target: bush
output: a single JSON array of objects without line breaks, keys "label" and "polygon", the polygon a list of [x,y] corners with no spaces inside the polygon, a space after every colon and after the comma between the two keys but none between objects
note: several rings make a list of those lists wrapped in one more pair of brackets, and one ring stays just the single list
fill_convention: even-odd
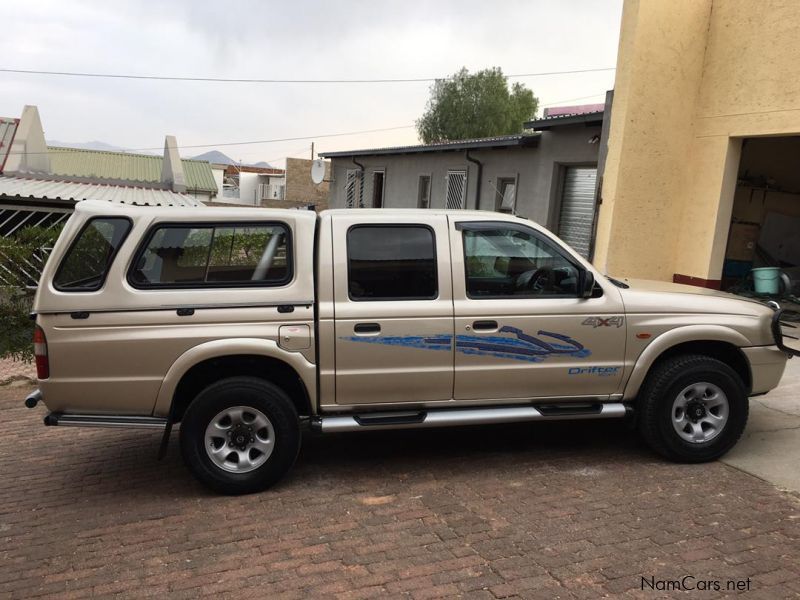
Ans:
[{"label": "bush", "polygon": [[57,229],[52,230],[30,227],[17,232],[14,236],[0,239],[0,358],[11,358],[28,361],[33,359],[32,337],[34,324],[29,315],[39,276],[47,256],[61,230]]}]

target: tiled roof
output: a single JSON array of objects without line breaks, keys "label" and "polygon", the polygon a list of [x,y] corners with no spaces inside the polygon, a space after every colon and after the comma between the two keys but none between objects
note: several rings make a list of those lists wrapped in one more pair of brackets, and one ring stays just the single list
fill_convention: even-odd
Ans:
[{"label": "tiled roof", "polygon": [[582,114],[602,112],[605,107],[605,103],[596,103],[594,104],[589,104],[565,106],[558,106],[546,108],[544,109],[543,118],[575,115]]},{"label": "tiled roof", "polygon": [[80,201],[92,199],[124,204],[146,206],[171,206],[202,207],[202,203],[187,194],[180,194],[169,190],[106,184],[86,183],[17,177],[0,176],[0,196],[29,200],[33,199],[52,200]]},{"label": "tiled roof", "polygon": [[[160,183],[163,157],[159,155],[152,155],[57,147],[48,147],[52,174],[81,178],[92,178],[113,182]],[[216,192],[217,188],[210,162],[182,159],[182,163],[188,191]]]},{"label": "tiled roof", "polygon": [[511,135],[440,142],[430,144],[353,150],[349,151],[323,152],[318,155],[323,158],[378,154],[398,154],[469,149],[517,146],[532,146],[538,142],[538,135],[524,134]]}]

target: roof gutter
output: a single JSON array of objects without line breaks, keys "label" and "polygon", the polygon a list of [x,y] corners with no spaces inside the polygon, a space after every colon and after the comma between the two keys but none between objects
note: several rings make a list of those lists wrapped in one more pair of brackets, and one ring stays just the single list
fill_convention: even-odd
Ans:
[{"label": "roof gutter", "polygon": [[479,160],[474,158],[470,156],[470,150],[466,148],[465,155],[466,160],[476,165],[477,167],[476,191],[475,198],[475,208],[480,209],[481,186],[482,180],[482,176],[483,164]]}]

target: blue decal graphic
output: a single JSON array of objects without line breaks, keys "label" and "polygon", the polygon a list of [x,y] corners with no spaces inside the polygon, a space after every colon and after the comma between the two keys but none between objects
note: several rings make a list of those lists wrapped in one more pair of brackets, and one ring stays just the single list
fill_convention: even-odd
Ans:
[{"label": "blue decal graphic", "polygon": [[430,336],[376,336],[372,337],[358,336],[350,336],[339,338],[344,340],[351,341],[394,346],[401,346],[424,349],[435,350],[451,350],[452,346],[452,336],[448,334],[436,335]]},{"label": "blue decal graphic", "polygon": [[[516,337],[509,337],[497,335],[491,336],[461,335],[456,336],[456,350],[464,354],[486,356],[532,362],[540,362],[553,356],[569,356],[579,358],[591,356],[591,351],[587,349],[579,342],[566,335],[539,330],[535,336],[530,335],[515,327],[503,326],[497,333],[512,333]],[[431,336],[346,336],[339,339],[357,342],[433,350],[451,350],[453,336],[448,334],[439,334]]]},{"label": "blue decal graphic", "polygon": [[509,326],[504,326],[499,329],[499,333],[514,333],[515,338],[496,336],[478,336],[458,335],[456,341],[456,350],[466,354],[490,356],[532,362],[540,362],[548,358],[560,355],[582,358],[592,355],[590,351],[577,341],[566,335],[539,330],[536,337],[525,333],[520,329]]}]

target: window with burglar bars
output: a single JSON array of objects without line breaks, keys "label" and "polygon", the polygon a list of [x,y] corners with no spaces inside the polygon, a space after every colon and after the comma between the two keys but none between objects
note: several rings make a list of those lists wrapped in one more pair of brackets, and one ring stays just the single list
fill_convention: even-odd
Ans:
[{"label": "window with burglar bars", "polygon": [[[0,237],[9,238],[13,237],[28,227],[34,227],[42,229],[54,229],[61,226],[69,217],[72,211],[29,210],[3,206],[0,210]],[[13,262],[9,260],[9,256],[0,256],[0,285],[16,285],[21,284],[30,288],[35,288],[38,284],[42,269],[52,248],[48,247],[43,247],[36,250],[29,256]]]},{"label": "window with burglar bars", "polygon": [[363,171],[355,169],[348,169],[346,175],[345,189],[346,203],[346,208],[364,208],[363,195]]},{"label": "window with burglar bars", "polygon": [[466,171],[448,171],[447,176],[447,184],[446,209],[463,209],[465,205],[467,182],[467,175]]}]

